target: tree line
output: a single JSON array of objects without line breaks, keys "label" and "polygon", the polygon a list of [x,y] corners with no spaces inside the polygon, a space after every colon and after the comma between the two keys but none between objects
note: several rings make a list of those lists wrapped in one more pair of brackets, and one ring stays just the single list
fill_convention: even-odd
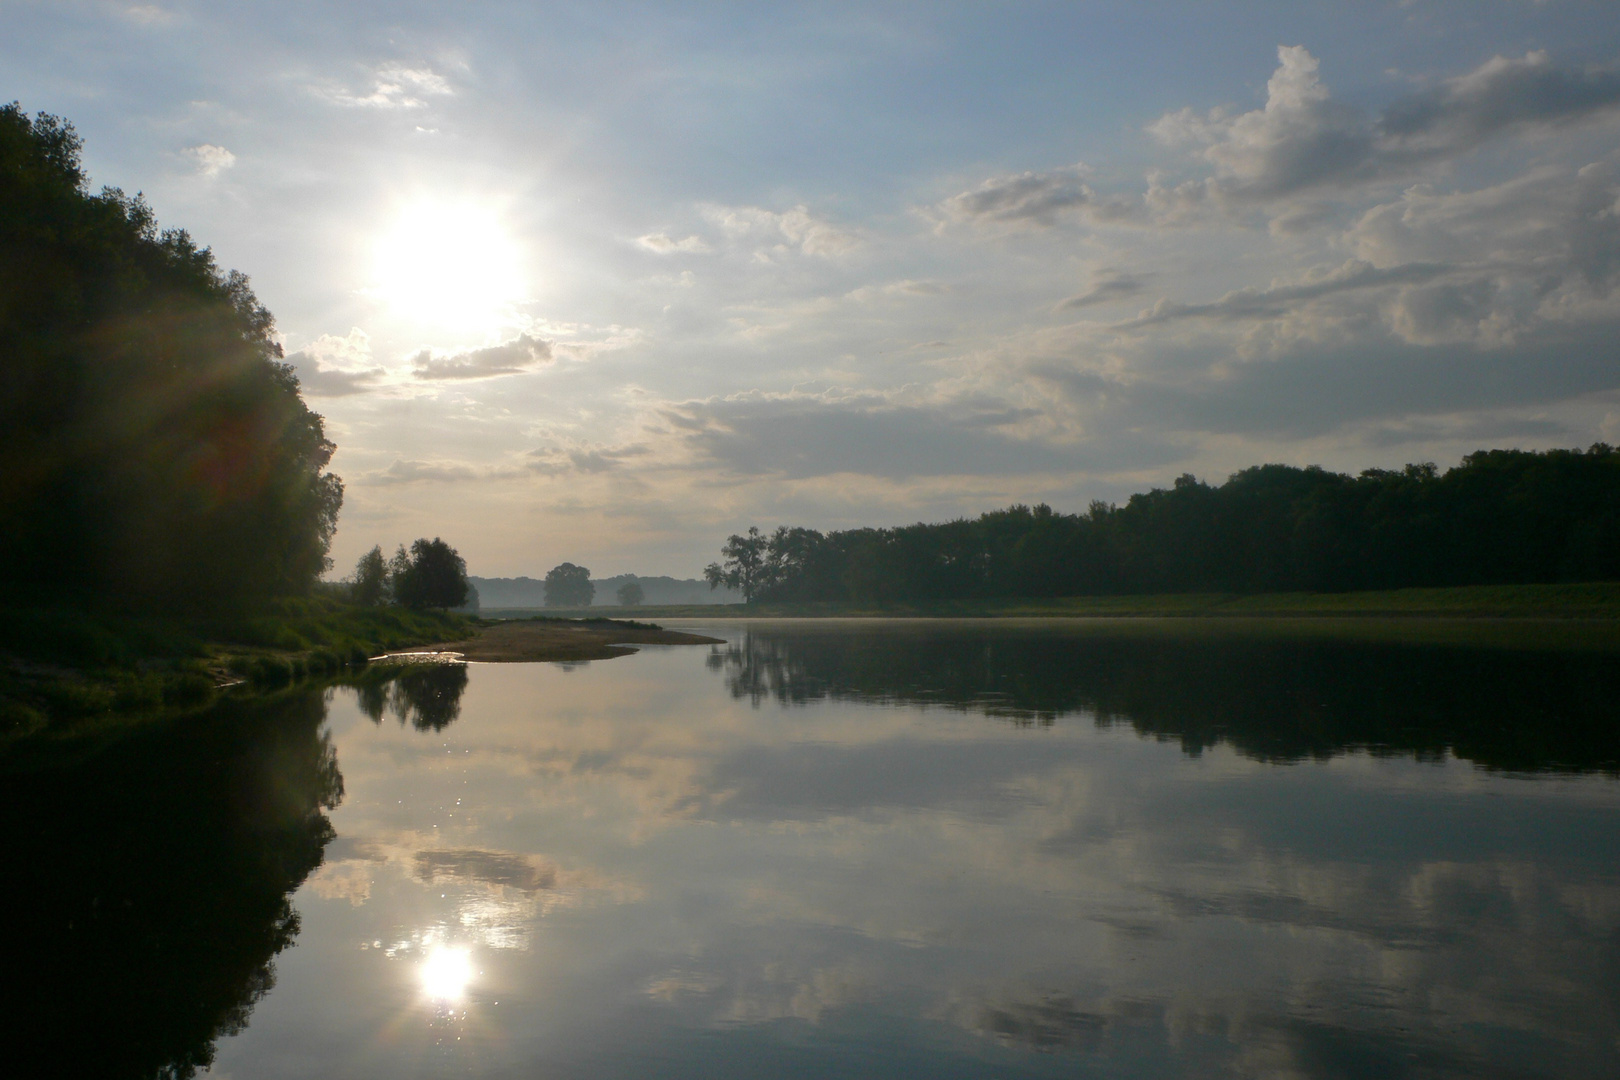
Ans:
[{"label": "tree line", "polygon": [[375,546],[358,560],[350,589],[350,599],[362,606],[376,606],[391,603],[418,610],[430,608],[447,609],[476,606],[475,594],[468,580],[465,561],[453,547],[438,537],[431,540],[424,538],[414,541],[410,548],[400,545],[392,557],[385,558],[380,546]]},{"label": "tree line", "polygon": [[1122,506],[1094,501],[1083,514],[1022,505],[944,523],[822,532],[797,526],[733,535],[704,574],[711,585],[738,588],[750,602],[901,602],[946,599],[1199,592],[1336,591],[1620,579],[1620,450],[1600,442],[1585,450],[1485,450],[1444,471],[1429,463],[1350,474],[1273,464],[1248,467],[1215,486],[1184,474],[1171,487],[1133,495]]},{"label": "tree line", "polygon": [[81,165],[81,141],[70,124],[44,113],[31,118],[15,103],[0,107],[0,354],[7,368],[0,404],[0,513],[0,592],[146,609],[219,608],[309,588],[324,570],[344,488],[326,469],[335,446],[325,437],[322,419],[307,408],[274,334],[274,321],[239,272],[223,272],[183,229],[160,230],[145,200],[110,187],[92,195]]}]

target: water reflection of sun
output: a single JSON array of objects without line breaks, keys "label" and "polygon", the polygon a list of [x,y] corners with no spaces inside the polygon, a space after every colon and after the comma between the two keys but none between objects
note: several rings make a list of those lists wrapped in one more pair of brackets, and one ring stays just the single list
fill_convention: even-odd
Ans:
[{"label": "water reflection of sun", "polygon": [[438,1002],[452,1003],[460,1001],[465,996],[473,975],[470,953],[468,949],[438,945],[430,950],[419,970],[423,989],[427,996]]}]

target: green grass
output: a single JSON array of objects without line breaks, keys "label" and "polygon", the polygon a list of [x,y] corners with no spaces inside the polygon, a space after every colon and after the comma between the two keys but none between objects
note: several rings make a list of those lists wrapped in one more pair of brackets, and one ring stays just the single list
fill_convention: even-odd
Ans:
[{"label": "green grass", "polygon": [[0,738],[109,715],[140,716],[209,703],[222,686],[239,681],[267,689],[363,666],[377,653],[468,635],[476,623],[462,615],[392,608],[360,608],[330,596],[275,599],[250,616],[187,619],[142,617],[58,607],[0,607]]},{"label": "green grass", "polygon": [[484,609],[482,616],[491,619],[527,617],[537,614],[560,617],[629,617],[672,619],[835,617],[1327,617],[1377,617],[1432,616],[1484,618],[1620,619],[1620,583],[1602,583],[1481,586],[1336,593],[1221,594],[1217,593],[1011,599],[951,600],[920,603],[868,604],[847,603],[596,607],[581,609]]}]

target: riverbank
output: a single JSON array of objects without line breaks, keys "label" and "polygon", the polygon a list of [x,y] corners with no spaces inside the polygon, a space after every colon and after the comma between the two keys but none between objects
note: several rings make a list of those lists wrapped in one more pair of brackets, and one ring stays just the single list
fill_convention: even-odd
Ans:
[{"label": "riverbank", "polygon": [[503,662],[572,661],[608,659],[636,652],[635,645],[675,645],[724,644],[719,638],[670,630],[644,623],[595,619],[581,620],[550,618],[536,618],[488,623],[479,628],[476,636],[435,643],[423,651],[457,654],[461,659],[476,662]]},{"label": "riverbank", "polygon": [[466,616],[389,607],[366,608],[319,596],[276,599],[250,615],[191,619],[90,612],[62,606],[0,606],[0,739],[51,727],[109,717],[135,717],[160,711],[207,705],[223,687],[244,682],[271,689],[314,675],[330,675],[361,666],[380,653],[468,635],[477,624]]},{"label": "riverbank", "polygon": [[1218,593],[1069,597],[1030,599],[975,599],[906,603],[775,603],[621,607],[600,606],[578,609],[485,609],[480,615],[487,620],[524,619],[543,613],[555,617],[687,619],[841,617],[1094,617],[1098,618],[1167,617],[1253,618],[1350,617],[1360,618],[1419,617],[1570,619],[1620,619],[1620,582],[1426,588],[1339,593],[1224,594]]}]

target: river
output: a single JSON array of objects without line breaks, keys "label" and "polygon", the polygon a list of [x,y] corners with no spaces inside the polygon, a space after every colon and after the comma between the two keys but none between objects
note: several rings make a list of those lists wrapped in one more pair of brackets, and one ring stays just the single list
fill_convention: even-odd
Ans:
[{"label": "river", "polygon": [[29,980],[7,1040],[95,1058],[104,1077],[203,1069],[225,1077],[1166,1077],[1614,1077],[1620,1070],[1620,667],[1611,651],[1449,644],[1404,627],[1388,639],[1182,622],[683,622],[726,645],[653,648],[606,662],[435,667],[387,684],[300,690],[184,721],[7,784],[11,981]]}]

